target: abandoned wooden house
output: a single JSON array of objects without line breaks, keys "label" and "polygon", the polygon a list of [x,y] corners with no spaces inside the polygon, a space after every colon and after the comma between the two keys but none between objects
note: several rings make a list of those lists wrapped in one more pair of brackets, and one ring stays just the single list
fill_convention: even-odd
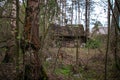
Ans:
[{"label": "abandoned wooden house", "polygon": [[70,25],[62,26],[54,24],[51,24],[49,27],[49,35],[52,40],[52,46],[55,47],[59,46],[64,47],[73,47],[77,46],[77,42],[79,47],[81,45],[81,43],[85,43],[85,35],[84,28],[82,24],[76,25]]}]

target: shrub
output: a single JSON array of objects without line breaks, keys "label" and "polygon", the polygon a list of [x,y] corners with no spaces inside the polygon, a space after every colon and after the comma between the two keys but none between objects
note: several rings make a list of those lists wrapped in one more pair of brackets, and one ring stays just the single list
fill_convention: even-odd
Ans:
[{"label": "shrub", "polygon": [[101,43],[101,41],[97,39],[92,39],[88,40],[85,47],[88,48],[93,48],[91,49],[99,48]]}]

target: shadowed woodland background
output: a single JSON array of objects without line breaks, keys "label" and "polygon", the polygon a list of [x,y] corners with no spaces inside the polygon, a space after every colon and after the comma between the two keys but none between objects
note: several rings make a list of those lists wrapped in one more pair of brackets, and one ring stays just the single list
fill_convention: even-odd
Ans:
[{"label": "shadowed woodland background", "polygon": [[[100,1],[92,0],[0,0],[0,80],[120,80],[120,0],[98,0]],[[103,12],[106,14],[107,26],[103,25],[102,21],[97,19],[92,18],[97,17],[101,14],[96,15],[94,14],[96,6],[94,5],[99,5],[104,8]],[[93,27],[90,26],[93,25]]]}]

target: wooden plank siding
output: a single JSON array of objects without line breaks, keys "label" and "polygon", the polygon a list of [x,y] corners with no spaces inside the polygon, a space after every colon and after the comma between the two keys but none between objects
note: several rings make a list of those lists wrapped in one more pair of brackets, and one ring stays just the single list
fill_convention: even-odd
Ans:
[{"label": "wooden plank siding", "polygon": [[75,47],[76,45],[76,41],[78,38],[79,44],[84,43],[85,43],[85,35],[84,28],[82,24],[76,25],[69,25],[63,26],[52,24],[49,26],[49,34],[51,38],[52,39],[53,39],[55,43],[52,45],[55,47],[59,46],[66,47]]}]

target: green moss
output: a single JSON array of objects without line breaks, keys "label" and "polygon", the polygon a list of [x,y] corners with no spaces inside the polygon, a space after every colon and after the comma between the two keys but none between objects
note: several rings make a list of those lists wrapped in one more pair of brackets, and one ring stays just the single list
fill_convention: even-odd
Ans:
[{"label": "green moss", "polygon": [[61,68],[57,68],[55,71],[55,72],[57,75],[62,74],[60,75],[68,76],[69,75],[71,70],[70,71],[70,66],[64,66]]}]

